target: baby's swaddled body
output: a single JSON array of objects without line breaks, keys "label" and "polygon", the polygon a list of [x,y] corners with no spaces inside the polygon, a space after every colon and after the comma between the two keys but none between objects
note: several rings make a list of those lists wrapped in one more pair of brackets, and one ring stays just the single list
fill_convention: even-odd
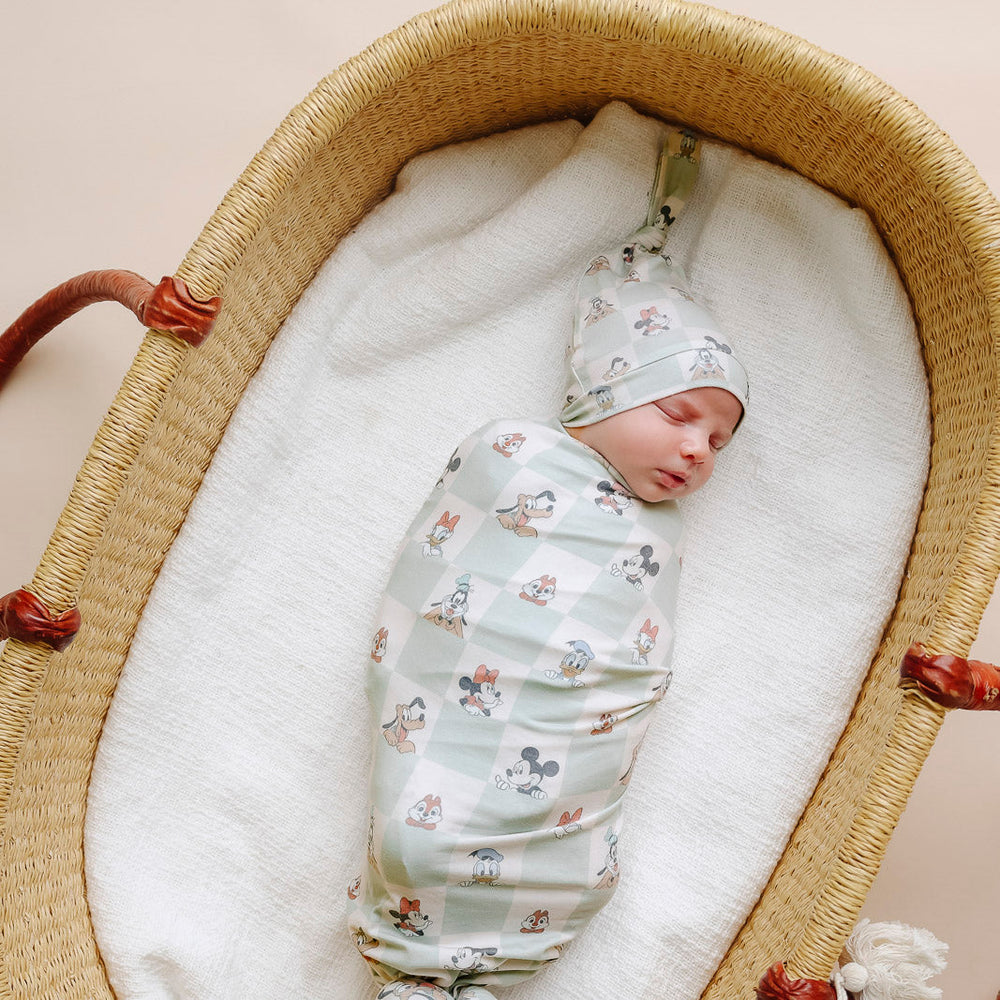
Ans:
[{"label": "baby's swaddled body", "polygon": [[610,897],[617,883],[622,798],[653,707],[667,688],[682,527],[676,503],[646,503],[629,494],[603,457],[570,436],[558,421],[503,420],[487,426],[464,441],[410,528],[385,593],[371,650],[368,694],[373,709],[374,753],[367,871],[353,889],[352,932],[379,980],[424,980],[449,989],[466,984],[510,984],[551,961]]},{"label": "baby's swaddled body", "polygon": [[384,595],[371,651],[368,690],[374,745],[367,866],[352,888],[351,928],[359,949],[383,985],[378,1000],[489,1000],[488,986],[512,984],[551,962],[610,898],[618,881],[622,799],[653,708],[667,688],[683,535],[677,501],[703,486],[745,411],[749,396],[747,374],[709,312],[689,293],[685,273],[662,251],[664,236],[697,172],[696,143],[688,133],[677,133],[662,152],[646,225],[581,268],[569,360],[570,383],[558,421],[504,420],[486,426],[461,444],[409,530]]}]

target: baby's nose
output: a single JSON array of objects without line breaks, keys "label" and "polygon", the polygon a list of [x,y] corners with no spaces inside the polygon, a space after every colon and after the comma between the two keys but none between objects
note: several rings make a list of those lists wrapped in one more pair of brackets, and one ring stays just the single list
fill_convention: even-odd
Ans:
[{"label": "baby's nose", "polygon": [[683,453],[688,457],[696,461],[703,461],[708,454],[710,449],[707,435],[693,429],[690,434],[686,436],[683,446]]}]

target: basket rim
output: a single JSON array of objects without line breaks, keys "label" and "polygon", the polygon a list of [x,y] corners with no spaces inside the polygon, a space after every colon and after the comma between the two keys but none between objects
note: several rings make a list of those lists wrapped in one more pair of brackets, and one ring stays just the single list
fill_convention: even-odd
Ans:
[{"label": "basket rim", "polygon": [[[797,35],[753,18],[690,0],[599,0],[603,16],[594,17],[594,3],[583,0],[448,0],[440,6],[418,14],[372,42],[319,81],[303,99],[292,108],[230,188],[179,267],[181,277],[199,257],[204,242],[239,232],[241,247],[249,243],[267,213],[258,206],[272,207],[274,198],[259,200],[270,174],[290,181],[355,113],[416,70],[456,51],[456,39],[466,32],[477,44],[544,32],[598,35],[607,39],[677,45],[684,42],[701,56],[737,60],[742,72],[783,83],[822,105],[852,107],[871,133],[894,145],[909,146],[908,155],[916,167],[934,171],[937,194],[955,213],[955,218],[970,229],[968,242],[973,253],[988,250],[1000,239],[1000,206],[973,163],[948,134],[916,104],[872,71]],[[996,286],[1000,290],[1000,265],[984,256],[983,263],[992,263]],[[225,272],[220,272],[215,286],[201,290],[215,295]],[[753,31],[757,45],[747,46],[745,32]],[[259,210],[252,210],[247,198],[255,199]],[[993,303],[1000,322],[1000,303]]]}]

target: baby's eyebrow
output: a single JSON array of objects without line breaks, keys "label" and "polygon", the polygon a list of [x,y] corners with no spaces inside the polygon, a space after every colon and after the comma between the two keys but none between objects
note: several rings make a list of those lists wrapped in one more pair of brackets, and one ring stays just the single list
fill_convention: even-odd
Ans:
[{"label": "baby's eyebrow", "polygon": [[662,408],[667,406],[687,411],[693,411],[697,415],[697,407],[693,406],[692,403],[681,394],[665,397],[655,402]]},{"label": "baby's eyebrow", "polygon": [[687,397],[682,394],[678,394],[661,401],[659,401],[679,409],[689,418],[700,418],[703,414],[703,410],[699,408],[696,402]]}]

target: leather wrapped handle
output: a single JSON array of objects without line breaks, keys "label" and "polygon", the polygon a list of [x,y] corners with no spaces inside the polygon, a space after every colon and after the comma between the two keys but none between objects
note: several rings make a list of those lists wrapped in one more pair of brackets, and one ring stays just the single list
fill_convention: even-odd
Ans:
[{"label": "leather wrapped handle", "polygon": [[1000,668],[982,661],[969,660],[950,654],[930,654],[920,643],[913,643],[905,654],[900,670],[900,686],[915,688],[942,707],[975,710],[1000,710]]},{"label": "leather wrapped handle", "polygon": [[[169,333],[194,346],[200,344],[210,332],[221,306],[221,299],[216,296],[205,301],[194,299],[184,281],[174,277],[164,277],[156,287],[140,275],[124,270],[89,271],[62,283],[31,305],[0,337],[0,388],[29,350],[49,331],[87,305],[102,301],[117,301],[129,308],[145,327]],[[22,588],[0,599],[0,641],[11,638],[26,642],[43,643],[59,651],[70,645],[81,624],[77,608],[53,615],[37,596]]]},{"label": "leather wrapped handle", "polygon": [[830,982],[808,979],[790,979],[782,963],[778,962],[771,966],[759,982],[756,992],[756,1000],[836,1000],[837,993],[835,988]]},{"label": "leather wrapped handle", "polygon": [[61,651],[72,642],[81,624],[80,612],[75,608],[54,616],[37,597],[22,588],[0,599],[0,640],[14,638],[26,642],[39,642],[48,645],[57,651]]},{"label": "leather wrapped handle", "polygon": [[169,333],[195,346],[208,335],[219,312],[222,300],[217,296],[205,301],[194,299],[183,280],[165,276],[156,287],[140,275],[124,270],[89,271],[60,284],[30,306],[0,337],[0,387],[26,354],[46,333],[81,309],[92,303],[114,300],[129,308],[146,327]]}]

